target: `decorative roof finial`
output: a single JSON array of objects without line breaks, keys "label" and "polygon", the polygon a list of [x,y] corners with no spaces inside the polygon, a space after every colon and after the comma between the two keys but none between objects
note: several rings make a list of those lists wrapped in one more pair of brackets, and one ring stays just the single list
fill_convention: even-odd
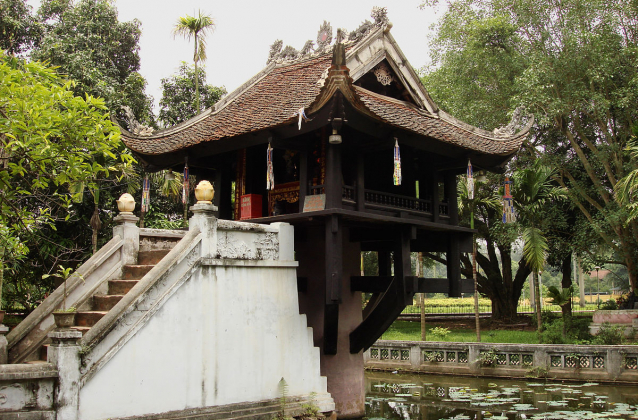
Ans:
[{"label": "decorative roof finial", "polygon": [[278,39],[271,45],[268,60],[267,59],[267,64],[269,64],[277,59],[282,49],[283,45],[283,41]]},{"label": "decorative roof finial", "polygon": [[320,27],[317,37],[317,52],[322,52],[331,44],[332,40],[332,27],[325,19],[323,23]]},{"label": "decorative roof finial", "polygon": [[372,8],[371,17],[375,20],[374,25],[378,27],[385,27],[389,22],[389,20],[387,14],[387,8],[383,7],[378,7],[376,6]]}]

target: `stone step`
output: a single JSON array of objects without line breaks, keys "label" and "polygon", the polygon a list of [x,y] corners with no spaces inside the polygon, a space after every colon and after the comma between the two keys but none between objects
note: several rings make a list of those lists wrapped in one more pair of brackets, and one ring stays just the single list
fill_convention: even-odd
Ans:
[{"label": "stone step", "polygon": [[123,280],[120,279],[116,280],[109,280],[108,285],[108,295],[123,295],[127,293],[138,283],[138,280]]},{"label": "stone step", "polygon": [[160,260],[170,252],[170,249],[161,249],[163,250],[140,251],[138,254],[138,264],[143,265],[153,265],[157,264]]},{"label": "stone step", "polygon": [[81,312],[77,312],[75,319],[75,325],[83,327],[91,327],[95,325],[102,317],[108,313],[108,311],[85,311]]},{"label": "stone step", "polygon": [[75,326],[70,328],[79,331],[84,335],[92,328],[90,327],[79,326]]},{"label": "stone step", "polygon": [[27,364],[33,364],[31,365],[47,363],[47,361],[45,360],[34,360],[25,362],[23,363]]},{"label": "stone step", "polygon": [[155,266],[153,265],[125,265],[123,268],[123,279],[128,280],[139,280]]},{"label": "stone step", "polygon": [[123,295],[94,295],[93,298],[93,311],[109,311],[122,299]]}]

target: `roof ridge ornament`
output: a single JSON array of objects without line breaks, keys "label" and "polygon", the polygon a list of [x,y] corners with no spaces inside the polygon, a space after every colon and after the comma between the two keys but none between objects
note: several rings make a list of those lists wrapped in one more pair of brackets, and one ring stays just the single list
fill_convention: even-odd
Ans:
[{"label": "roof ridge ornament", "polygon": [[494,136],[500,138],[509,138],[515,135],[519,131],[524,128],[525,128],[531,118],[534,116],[530,114],[523,114],[525,107],[518,107],[513,111],[512,117],[510,121],[507,125],[493,129]]},{"label": "roof ridge ornament", "polygon": [[[333,29],[330,23],[325,20],[317,32],[316,44],[311,40],[306,41],[302,49],[299,51],[290,46],[286,46],[282,51],[283,43],[281,40],[277,40],[271,45],[269,55],[267,60],[267,64],[276,63],[289,63],[316,55],[326,53],[330,51],[333,38]],[[374,7],[371,13],[374,23],[366,20],[355,30],[348,33],[346,29],[342,28],[337,29],[335,40],[335,44],[342,43],[348,45],[356,43],[373,31],[380,28],[387,32],[392,26],[387,15],[387,8],[383,7]]]},{"label": "roof ridge ornament", "polygon": [[130,107],[125,105],[121,107],[125,114],[124,119],[127,123],[128,127],[128,131],[136,135],[141,136],[148,136],[153,134],[154,130],[153,128],[142,124],[136,120],[134,113]]}]

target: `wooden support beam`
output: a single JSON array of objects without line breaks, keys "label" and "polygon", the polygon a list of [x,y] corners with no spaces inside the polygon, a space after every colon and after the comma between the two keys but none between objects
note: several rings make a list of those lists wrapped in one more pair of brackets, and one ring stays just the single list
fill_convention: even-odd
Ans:
[{"label": "wooden support beam", "polygon": [[367,293],[382,293],[386,291],[391,283],[393,278],[392,276],[351,276],[351,291],[359,291]]},{"label": "wooden support beam", "polygon": [[343,265],[342,262],[342,230],[340,224],[340,216],[334,214],[325,219],[325,288],[324,324],[323,345],[324,354],[334,355],[337,351],[337,347],[339,323],[339,305],[341,302],[341,292]]},{"label": "wooden support beam", "polygon": [[[407,304],[411,304],[417,285],[416,277],[411,275],[410,247],[410,241],[416,232],[409,228],[400,229],[400,239],[395,242],[394,261],[394,276],[386,291],[379,300],[369,314],[356,329],[350,333],[350,353],[357,353],[370,347],[387,329],[403,310]],[[389,274],[380,270],[388,270],[386,254],[379,252],[379,275]]]},{"label": "wooden support beam", "polygon": [[447,256],[447,270],[449,282],[449,290],[448,297],[461,297],[461,267],[459,241],[457,235],[450,235],[450,239],[448,245]]},{"label": "wooden support beam", "polygon": [[327,146],[326,159],[325,191],[326,197],[326,209],[337,208],[342,208],[342,180],[341,157],[341,144],[328,144]]},{"label": "wooden support beam", "polygon": [[458,225],[459,221],[457,191],[457,186],[456,175],[453,171],[449,171],[445,173],[444,181],[445,183],[446,196],[448,205],[448,213],[450,220],[450,224]]},{"label": "wooden support beam", "polygon": [[337,353],[338,339],[339,313],[339,304],[326,304],[324,310],[324,325],[323,348],[324,355],[334,355]]},{"label": "wooden support beam", "polygon": [[356,193],[357,207],[357,211],[365,211],[365,179],[364,156],[360,151],[357,156],[357,166]]},{"label": "wooden support beam", "polygon": [[304,203],[306,195],[307,195],[309,182],[308,181],[308,151],[304,150],[300,152],[299,181],[299,212],[302,213],[303,211]]}]

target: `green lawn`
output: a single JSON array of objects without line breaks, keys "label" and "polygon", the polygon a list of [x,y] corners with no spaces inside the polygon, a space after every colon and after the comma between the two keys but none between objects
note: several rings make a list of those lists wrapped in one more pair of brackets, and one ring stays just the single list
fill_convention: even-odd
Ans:
[{"label": "green lawn", "polygon": [[[505,330],[487,330],[481,332],[481,342],[492,343],[538,343],[537,333],[533,331]],[[383,335],[380,339],[387,340],[420,341],[420,323],[407,321],[395,321],[387,331]],[[476,342],[476,334],[475,330],[471,328],[463,329],[450,329],[450,333],[443,337],[431,334],[431,330],[436,327],[441,327],[441,324],[433,323],[427,323],[427,341],[468,342]]]}]

